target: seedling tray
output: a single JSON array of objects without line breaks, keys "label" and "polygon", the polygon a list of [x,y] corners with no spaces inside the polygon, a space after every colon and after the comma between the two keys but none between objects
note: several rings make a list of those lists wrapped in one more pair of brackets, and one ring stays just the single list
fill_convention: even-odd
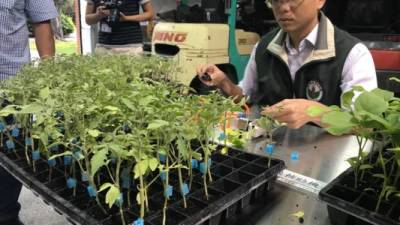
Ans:
[{"label": "seedling tray", "polygon": [[[319,194],[320,199],[328,204],[328,214],[333,225],[368,225],[372,224],[385,225],[400,225],[400,206],[399,201],[390,201],[392,202],[382,201],[379,212],[375,212],[375,207],[379,197],[363,191],[367,186],[367,185],[360,184],[361,187],[357,189],[354,188],[354,174],[351,168],[344,172],[322,189]],[[366,174],[364,180],[368,181],[368,186],[374,183],[374,179],[371,174]]]},{"label": "seedling tray", "polygon": [[[267,166],[268,158],[243,152],[235,149],[230,149],[227,155],[222,155],[217,152],[212,155],[212,164],[210,168],[213,180],[208,186],[209,200],[205,199],[202,174],[198,172],[194,173],[191,191],[186,196],[187,208],[183,207],[182,198],[179,192],[175,191],[168,202],[166,225],[193,225],[197,224],[208,225],[217,225],[222,224],[240,214],[244,208],[248,207],[257,199],[265,195],[273,184],[279,172],[284,169],[284,162],[273,158],[270,169]],[[74,224],[100,225],[122,224],[118,208],[114,206],[108,210],[109,215],[102,215],[95,201],[89,198],[84,184],[78,182],[75,198],[72,194],[72,189],[67,189],[62,160],[57,159],[57,164],[53,169],[49,180],[49,167],[46,160],[40,159],[36,162],[37,172],[33,172],[32,167],[27,164],[22,149],[8,153],[3,148],[0,152],[0,164],[47,203]],[[162,225],[162,206],[164,199],[162,183],[157,181],[149,187],[149,210],[144,219],[146,225]],[[124,213],[127,224],[132,224],[138,217],[139,207],[136,202],[135,197],[137,192],[131,194],[131,205],[124,204]],[[178,190],[178,180],[176,174],[170,173],[170,185],[174,186],[174,190]],[[99,193],[100,202],[104,202],[104,195]]]}]

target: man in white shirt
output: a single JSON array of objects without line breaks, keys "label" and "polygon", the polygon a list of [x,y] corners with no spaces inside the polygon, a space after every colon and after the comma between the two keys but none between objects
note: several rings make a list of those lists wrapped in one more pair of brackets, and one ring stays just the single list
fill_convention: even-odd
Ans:
[{"label": "man in white shirt", "polygon": [[309,122],[321,125],[321,117],[312,117],[307,114],[307,109],[312,106],[327,107],[327,105],[340,105],[340,96],[354,85],[358,85],[370,90],[377,87],[376,73],[372,57],[367,48],[357,39],[345,32],[332,25],[328,18],[320,11],[326,0],[268,0],[267,3],[272,9],[280,28],[267,33],[254,48],[245,72],[244,78],[237,87],[214,65],[200,66],[197,72],[201,78],[206,72],[212,79],[199,79],[208,86],[216,86],[229,96],[245,96],[251,104],[270,106],[265,108],[264,112],[272,115],[276,120],[286,123],[291,128],[298,128]]}]

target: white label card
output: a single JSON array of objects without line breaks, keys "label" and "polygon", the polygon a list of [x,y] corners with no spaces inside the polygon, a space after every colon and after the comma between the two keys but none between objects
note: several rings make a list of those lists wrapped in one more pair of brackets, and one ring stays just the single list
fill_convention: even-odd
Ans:
[{"label": "white label card", "polygon": [[100,30],[101,32],[110,33],[112,32],[112,28],[106,23],[102,22],[101,24],[100,22]]}]

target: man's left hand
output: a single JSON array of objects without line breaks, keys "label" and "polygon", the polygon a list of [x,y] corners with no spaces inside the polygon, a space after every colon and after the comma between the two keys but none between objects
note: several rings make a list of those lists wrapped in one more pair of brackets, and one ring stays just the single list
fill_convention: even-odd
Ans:
[{"label": "man's left hand", "polygon": [[272,118],[282,123],[286,123],[288,127],[293,129],[297,129],[309,122],[313,122],[318,125],[321,125],[321,117],[312,117],[307,113],[307,109],[312,106],[322,107],[323,109],[328,107],[318,102],[304,99],[286,99],[279,102],[269,107],[264,108],[261,114],[267,114],[272,116]]}]

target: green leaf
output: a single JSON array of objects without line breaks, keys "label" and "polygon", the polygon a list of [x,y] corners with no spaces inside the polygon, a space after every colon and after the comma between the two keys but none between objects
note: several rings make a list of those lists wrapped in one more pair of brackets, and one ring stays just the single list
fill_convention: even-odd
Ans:
[{"label": "green leaf", "polygon": [[49,139],[48,135],[44,132],[43,131],[40,135],[40,139],[45,146],[49,145],[48,144],[48,137]]},{"label": "green leaf", "polygon": [[389,200],[389,198],[392,194],[397,192],[396,188],[393,186],[386,186],[384,190],[386,192],[385,195],[386,200]]},{"label": "green leaf", "polygon": [[44,87],[46,88],[41,89],[39,93],[40,98],[45,99],[47,99],[50,95],[50,91],[49,87]]},{"label": "green leaf", "polygon": [[114,112],[118,112],[119,110],[119,108],[118,107],[110,106],[105,106],[104,109]]},{"label": "green leaf", "polygon": [[143,107],[147,106],[148,105],[155,100],[156,100],[156,98],[150,95],[145,97],[144,97],[139,100],[139,105]]},{"label": "green leaf", "polygon": [[361,165],[359,169],[362,170],[371,169],[374,167],[368,164],[364,164],[362,165]]},{"label": "green leaf", "polygon": [[139,193],[138,192],[136,196],[136,200],[138,204],[138,205],[142,205],[141,204],[140,192]]},{"label": "green leaf", "polygon": [[192,156],[193,158],[198,160],[202,160],[202,156],[201,153],[197,152],[192,152]]},{"label": "green leaf", "polygon": [[147,129],[151,130],[158,129],[162,127],[170,125],[169,124],[169,122],[162,120],[156,120],[152,121],[148,126]]},{"label": "green leaf", "polygon": [[71,156],[72,154],[72,152],[70,151],[65,151],[65,152],[59,154],[51,155],[53,156],[49,157],[49,161],[50,160],[60,157],[65,156]]},{"label": "green leaf", "polygon": [[384,174],[373,174],[373,177],[380,178],[386,180],[386,178]]},{"label": "green leaf", "polygon": [[112,186],[114,185],[111,183],[104,183],[100,188],[98,191],[99,192],[101,192],[111,187]]},{"label": "green leaf", "polygon": [[121,102],[130,109],[130,110],[135,111],[137,110],[137,106],[136,108],[133,103],[128,99],[124,98],[121,98]]},{"label": "green leaf", "polygon": [[148,163],[151,170],[151,171],[155,171],[157,168],[158,164],[158,160],[155,158],[150,158],[149,160],[148,158]]},{"label": "green leaf", "polygon": [[95,138],[99,136],[101,133],[99,130],[95,129],[88,129],[86,130],[89,135]]},{"label": "green leaf", "polygon": [[378,96],[379,96],[385,100],[385,101],[389,101],[390,100],[394,97],[394,93],[390,91],[384,90],[377,88],[371,91],[371,92]]},{"label": "green leaf", "polygon": [[316,106],[312,106],[308,108],[307,107],[307,111],[306,109],[308,115],[312,117],[316,117],[320,116],[324,113],[328,111],[326,110],[328,109]]},{"label": "green leaf", "polygon": [[400,83],[400,79],[399,79],[395,77],[391,77],[390,79],[389,77],[389,80],[398,82],[399,83]]},{"label": "green leaf", "polygon": [[358,164],[358,162],[357,157],[350,157],[352,158],[348,158],[346,161],[350,164],[352,168],[355,168]]},{"label": "green leaf", "polygon": [[[383,126],[388,129],[391,127],[391,124],[382,117],[378,115],[376,115],[366,111],[360,111],[362,112],[357,112],[358,115],[363,116],[364,116],[363,121],[365,124],[366,120],[368,120],[377,122]],[[380,127],[375,127],[378,125],[369,124],[368,128],[378,128]],[[366,117],[368,118],[365,118]]]},{"label": "green leaf", "polygon": [[4,117],[9,115],[12,114],[16,114],[18,112],[15,108],[15,105],[9,105],[0,110],[0,116]]},{"label": "green leaf", "polygon": [[107,165],[107,161],[108,157],[107,158],[108,153],[108,149],[106,148],[103,149],[99,151],[95,152],[90,161],[91,163],[91,176],[94,176],[99,169],[103,166]]},{"label": "green leaf", "polygon": [[24,114],[35,114],[41,112],[44,108],[40,105],[36,103],[31,103],[33,104],[30,104],[22,106],[21,111],[20,109],[19,113]]},{"label": "green leaf", "polygon": [[346,92],[342,94],[341,99],[341,103],[342,107],[347,109],[351,109],[352,104],[354,95],[354,91],[352,88],[351,90]]},{"label": "green leaf", "polygon": [[115,185],[111,185],[106,195],[106,200],[105,200],[109,207],[110,209],[118,199],[120,196],[120,190]]},{"label": "green leaf", "polygon": [[323,123],[328,125],[328,128],[326,128],[327,131],[334,135],[342,135],[348,133],[355,125],[357,125],[352,122],[353,117],[347,112],[333,111],[327,113],[323,115],[322,120]]},{"label": "green leaf", "polygon": [[144,175],[149,167],[149,161],[147,160],[142,160],[138,162],[137,162],[135,166],[134,167],[134,178],[136,179],[140,177],[142,175]]},{"label": "green leaf", "polygon": [[361,94],[360,94],[355,101],[355,110],[359,112],[365,111],[376,115],[380,115],[387,110],[388,106],[388,102],[387,102],[381,97],[371,92],[365,92]]}]

